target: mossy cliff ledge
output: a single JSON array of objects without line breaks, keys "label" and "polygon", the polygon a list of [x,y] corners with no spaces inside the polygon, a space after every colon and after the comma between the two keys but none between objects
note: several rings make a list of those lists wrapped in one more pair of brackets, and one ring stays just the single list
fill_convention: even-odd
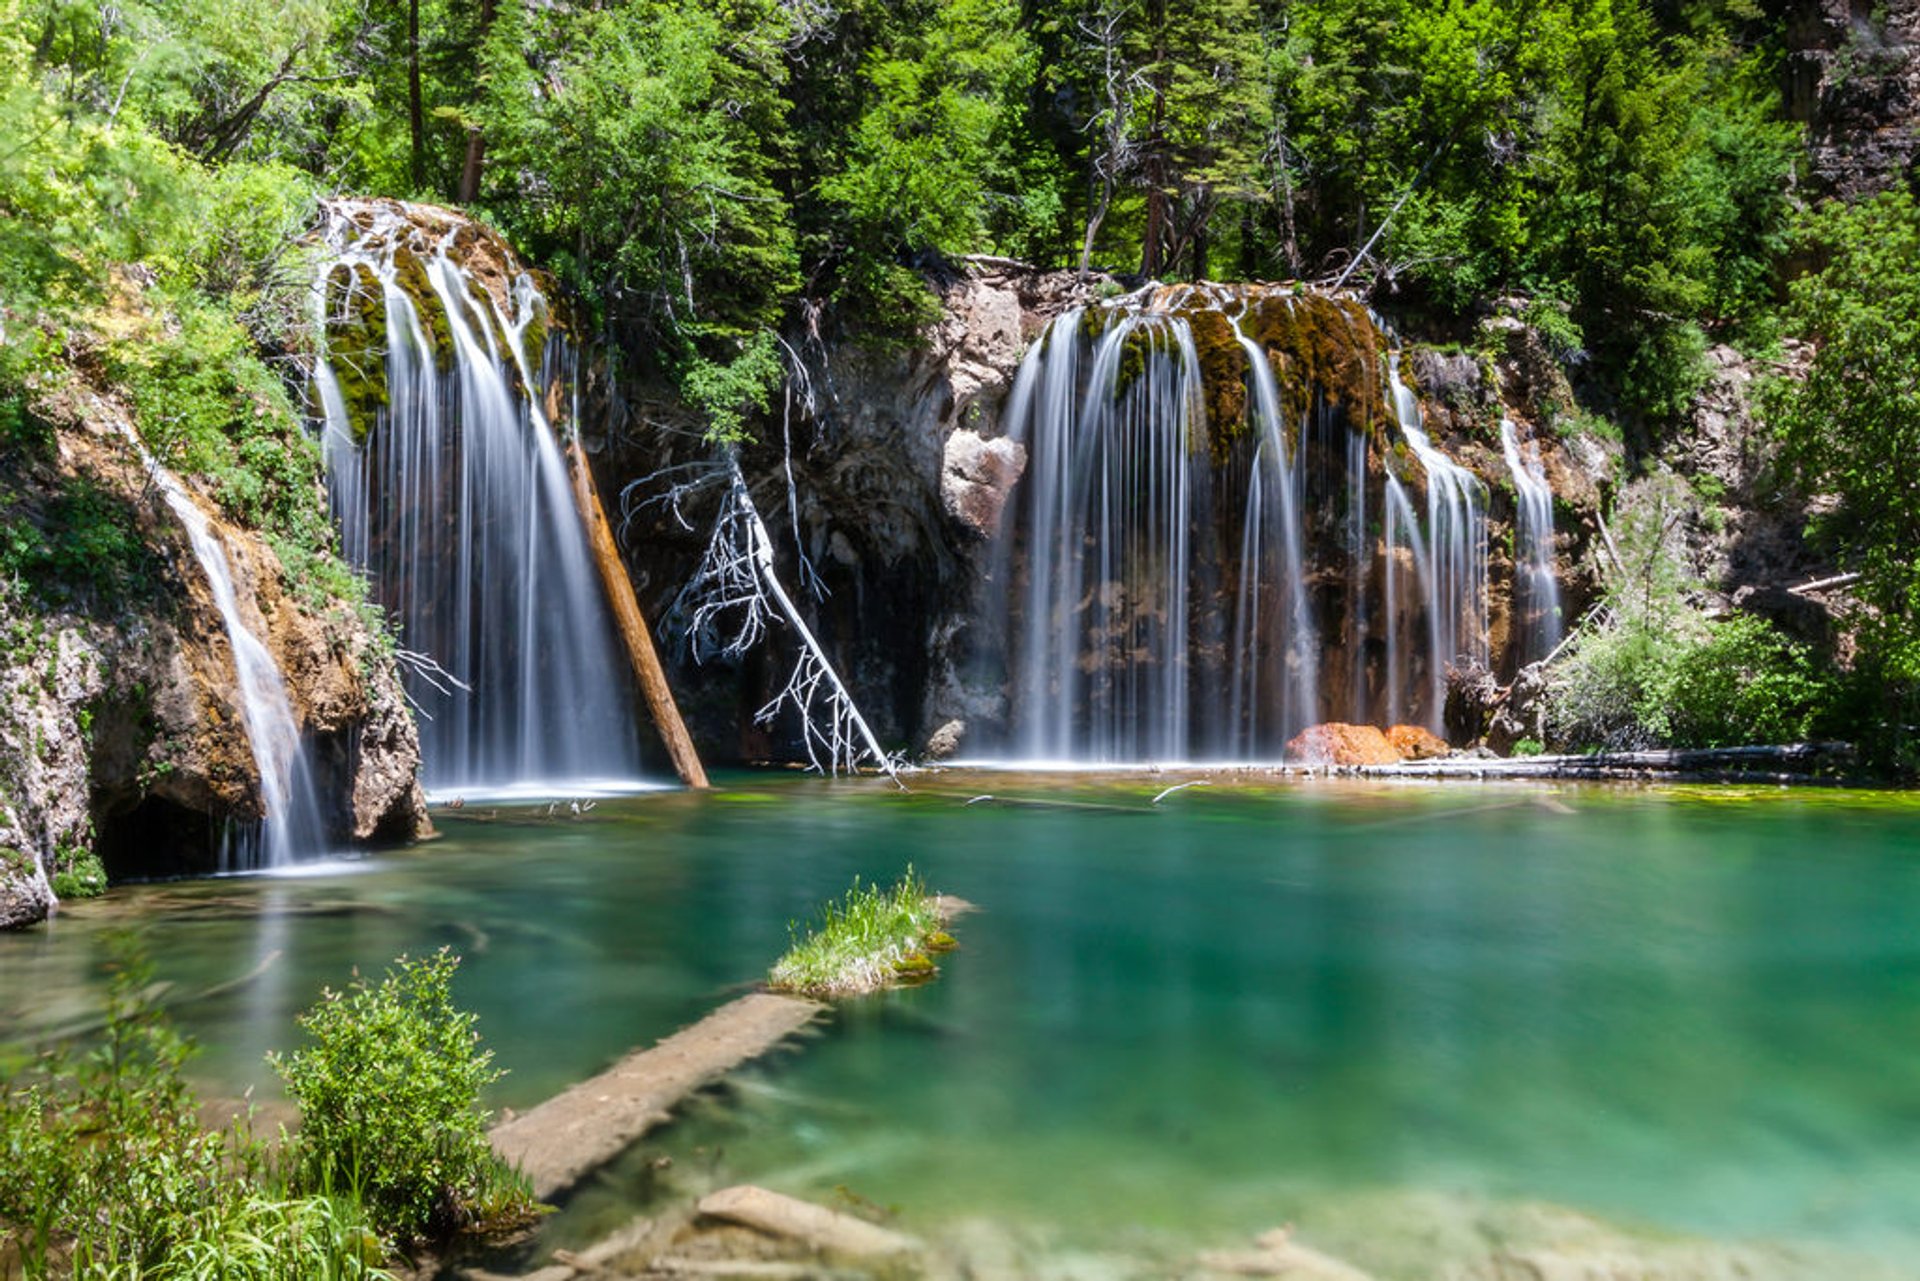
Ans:
[{"label": "mossy cliff ledge", "polygon": [[[261,784],[245,728],[231,646],[205,573],[132,440],[137,413],[81,338],[45,373],[0,445],[0,518],[9,572],[0,586],[0,929],[43,920],[60,897],[98,892],[106,880],[203,872],[217,867],[230,828],[262,816]],[[413,839],[428,832],[416,729],[400,690],[390,646],[354,601],[326,585],[351,582],[326,551],[303,548],[244,525],[209,497],[204,481],[183,471],[183,483],[228,556],[240,613],[281,671],[310,762],[329,843]],[[288,415],[286,448],[305,448],[298,422]],[[325,500],[316,486],[310,499],[323,522]]]}]

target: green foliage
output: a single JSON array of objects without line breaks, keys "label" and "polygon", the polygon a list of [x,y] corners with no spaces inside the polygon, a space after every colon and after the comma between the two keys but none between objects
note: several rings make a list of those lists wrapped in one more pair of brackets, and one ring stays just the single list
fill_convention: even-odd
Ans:
[{"label": "green foliage", "polygon": [[1906,191],[1894,191],[1852,205],[1832,204],[1806,219],[1801,232],[1819,267],[1790,286],[1792,320],[1818,345],[1804,381],[1779,380],[1767,391],[1766,412],[1783,439],[1786,460],[1804,492],[1831,495],[1835,501],[1816,518],[1812,533],[1861,578],[1856,592],[1866,609],[1855,622],[1859,672],[1873,683],[1874,695],[1859,711],[1870,750],[1882,765],[1910,771],[1920,760],[1920,562],[1920,482],[1911,463],[1920,444],[1920,231],[1920,207]]},{"label": "green foliage", "polygon": [[[777,92],[788,74],[782,51],[791,31],[786,11],[771,0],[736,0],[717,6],[652,1],[584,11],[545,7],[523,19],[553,65],[558,93],[542,92],[518,53],[492,61],[480,116],[488,131],[490,152],[513,194],[497,203],[503,223],[539,256],[561,268],[608,320],[643,342],[643,358],[664,365],[711,418],[716,435],[734,434],[742,411],[764,398],[772,331],[798,284],[798,257],[787,197],[773,181],[790,148]],[[515,175],[529,170],[542,176],[531,187]]]},{"label": "green foliage", "polygon": [[681,388],[689,403],[702,412],[708,422],[708,438],[720,441],[739,441],[748,435],[746,421],[750,412],[767,410],[771,395],[785,374],[772,332],[761,329],[740,345],[739,354],[724,365],[698,356],[689,360],[682,374]]},{"label": "green foliage", "polygon": [[284,1281],[292,1276],[320,1281],[385,1281],[353,1205],[319,1198],[284,1198],[270,1189],[264,1149],[240,1126],[219,1133],[200,1129],[195,1101],[181,1075],[192,1051],[151,1001],[152,971],[131,942],[116,941],[104,1030],[93,1049],[50,1053],[27,1075],[0,1085],[0,1255],[13,1248],[28,1279],[54,1275],[137,1277],[158,1281]]},{"label": "green foliage", "polygon": [[1708,621],[1690,602],[1696,587],[1682,570],[1681,526],[1698,512],[1698,497],[1671,477],[1665,484],[1649,478],[1628,491],[1615,518],[1622,563],[1606,583],[1605,609],[1588,623],[1569,653],[1549,671],[1546,720],[1550,738],[1559,745],[1625,750],[1660,746],[1711,747],[1804,742],[1834,720],[1842,691],[1834,676],[1820,665],[1808,647],[1784,636],[1763,619],[1743,614]]},{"label": "green foliage", "polygon": [[885,986],[902,974],[926,972],[925,953],[941,922],[924,885],[909,867],[898,882],[886,889],[856,879],[842,900],[825,905],[805,938],[799,937],[797,926],[791,927],[792,947],[769,971],[769,985],[772,989],[821,996],[860,994]]},{"label": "green foliage", "polygon": [[128,390],[139,430],[156,456],[176,470],[208,477],[222,505],[244,522],[317,546],[328,540],[325,512],[317,498],[321,461],[318,447],[301,428],[283,383],[260,362],[244,329],[228,313],[207,303],[187,302],[177,311],[177,328],[158,338],[146,332],[109,348],[109,369]]},{"label": "green foliage", "polygon": [[1649,682],[1648,701],[1664,709],[1668,742],[1678,747],[1721,747],[1755,743],[1778,744],[1808,741],[1834,702],[1834,680],[1818,670],[1808,648],[1787,638],[1762,619],[1741,613],[1711,623],[1703,640],[1680,649]]},{"label": "green foliage", "polygon": [[[156,560],[141,536],[135,511],[120,497],[84,475],[61,480],[48,495],[18,495],[21,515],[0,515],[0,578],[17,581],[33,589],[42,600],[60,603],[122,602],[150,589]],[[0,496],[12,487],[0,481]]]},{"label": "green foliage", "polygon": [[500,1076],[474,1030],[475,1018],[452,1005],[450,986],[459,960],[445,949],[423,960],[400,958],[377,985],[357,977],[345,992],[324,991],[320,1003],[299,1019],[312,1044],[288,1056],[269,1056],[302,1116],[292,1152],[301,1187],[353,1187],[380,1230],[402,1240],[446,1236],[469,1225],[506,1226],[530,1217],[534,1207],[525,1183],[502,1165],[488,1142],[479,1093]]},{"label": "green foliage", "polygon": [[59,898],[66,900],[96,897],[105,892],[107,885],[106,874],[97,854],[91,848],[61,851],[55,862],[55,870],[51,880],[52,889]]}]

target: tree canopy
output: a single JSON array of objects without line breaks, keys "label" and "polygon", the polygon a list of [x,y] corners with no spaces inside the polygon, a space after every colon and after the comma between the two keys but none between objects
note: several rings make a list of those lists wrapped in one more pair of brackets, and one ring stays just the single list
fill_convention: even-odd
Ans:
[{"label": "tree canopy", "polygon": [[[1640,0],[1227,0],[1197,7],[1164,0],[567,0],[273,0],[3,1],[0,8],[11,153],[0,218],[59,221],[64,200],[91,209],[166,202],[167,172],[260,168],[255,188],[395,195],[461,203],[494,220],[577,289],[616,346],[676,379],[723,430],[737,423],[779,371],[773,334],[803,311],[883,339],[902,335],[930,313],[924,271],[961,254],[995,254],[1151,276],[1344,279],[1385,304],[1456,314],[1499,292],[1524,291],[1562,302],[1630,410],[1661,416],[1689,391],[1703,327],[1738,333],[1768,313],[1790,216],[1798,142],[1775,89],[1780,32],[1742,2],[1680,7]],[[84,192],[48,173],[98,174]],[[42,253],[17,235],[0,253]]]}]

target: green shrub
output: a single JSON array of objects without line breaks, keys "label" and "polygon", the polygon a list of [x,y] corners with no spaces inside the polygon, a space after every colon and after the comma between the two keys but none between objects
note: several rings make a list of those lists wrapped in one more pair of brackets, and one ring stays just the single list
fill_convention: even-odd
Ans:
[{"label": "green shrub", "polygon": [[56,868],[51,883],[55,895],[64,900],[95,897],[103,893],[107,887],[107,877],[97,854],[90,848],[62,849],[56,859]]},{"label": "green shrub", "polygon": [[319,1003],[299,1020],[313,1044],[288,1056],[269,1056],[301,1113],[301,1127],[291,1150],[298,1180],[305,1189],[353,1188],[380,1230],[402,1240],[446,1236],[469,1226],[493,1227],[526,1221],[535,1208],[525,1182],[499,1162],[486,1137],[488,1114],[479,1107],[480,1092],[500,1076],[474,1030],[475,1016],[455,1009],[449,990],[459,959],[445,949],[423,960],[400,958],[377,985],[357,976],[345,992],[325,991]]},{"label": "green shrub", "polygon": [[1673,654],[1648,697],[1664,703],[1669,742],[1678,747],[1717,747],[1750,744],[1783,744],[1808,740],[1834,701],[1833,683],[1818,670],[1807,648],[1785,637],[1763,619],[1750,615],[1737,615],[1711,623],[1706,638]]},{"label": "green shrub", "polygon": [[31,1070],[0,1086],[0,1260],[14,1252],[28,1281],[51,1275],[134,1277],[150,1281],[216,1277],[221,1281],[385,1281],[378,1251],[351,1202],[284,1197],[269,1186],[265,1154],[243,1123],[216,1133],[199,1127],[197,1102],[181,1076],[193,1050],[151,1001],[153,972],[131,942],[122,938],[112,943],[113,967],[103,1033],[93,1049],[50,1052]]},{"label": "green shrub", "polygon": [[1839,692],[1836,682],[1821,670],[1808,648],[1784,636],[1765,620],[1749,615],[1737,615],[1698,627],[1657,628],[1630,623],[1588,633],[1549,677],[1547,716],[1548,735],[1560,744],[1628,751],[1661,746],[1698,748],[1802,742],[1832,720]]},{"label": "green shrub", "polygon": [[1523,738],[1516,741],[1512,747],[1511,756],[1518,758],[1525,758],[1536,757],[1544,754],[1544,746],[1539,740],[1530,738]]}]

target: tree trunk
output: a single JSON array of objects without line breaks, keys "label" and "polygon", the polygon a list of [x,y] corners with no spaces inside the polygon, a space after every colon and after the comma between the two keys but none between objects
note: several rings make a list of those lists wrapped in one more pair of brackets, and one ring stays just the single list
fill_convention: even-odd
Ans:
[{"label": "tree trunk", "polygon": [[1089,274],[1091,256],[1097,234],[1109,207],[1112,191],[1112,181],[1103,182],[1098,202],[1087,222],[1078,273],[1079,280],[1084,281]]},{"label": "tree trunk", "polygon": [[1158,180],[1159,165],[1155,164],[1150,169],[1150,177],[1147,189],[1147,219],[1142,251],[1141,275],[1151,278],[1158,277],[1162,268],[1162,256],[1169,220],[1168,197]]},{"label": "tree trunk", "polygon": [[407,49],[410,141],[410,162],[411,180],[415,195],[420,194],[425,184],[425,132],[420,59],[419,20],[419,0],[409,0],[408,13]]},{"label": "tree trunk", "polygon": [[[478,199],[485,152],[484,134],[478,124],[468,124],[465,156],[456,194],[456,204],[469,205]],[[496,0],[482,0],[479,17],[477,48],[484,52],[484,47],[494,19]]]},{"label": "tree trunk", "polygon": [[468,205],[477,201],[484,158],[485,144],[481,129],[477,126],[468,126],[465,158],[456,195],[456,204]]},{"label": "tree trunk", "polygon": [[710,784],[672,695],[650,633],[593,482],[586,457],[577,443],[569,443],[566,450],[576,504],[589,536],[592,552],[606,591],[614,618],[654,723],[684,784],[702,790]]}]

